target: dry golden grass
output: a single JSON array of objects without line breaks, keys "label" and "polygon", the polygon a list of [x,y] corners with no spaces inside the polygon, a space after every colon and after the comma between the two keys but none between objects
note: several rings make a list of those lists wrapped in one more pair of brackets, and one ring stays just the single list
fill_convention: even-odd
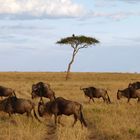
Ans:
[{"label": "dry golden grass", "polygon": [[[73,121],[73,117],[69,117],[63,116],[61,121],[65,124],[64,128],[63,126],[54,127],[53,117],[48,121],[44,119],[41,120],[44,121],[44,124],[40,124],[35,120],[29,119],[24,115],[14,115],[9,119],[8,115],[4,113],[0,112],[0,140],[37,140],[47,139],[70,140],[68,139],[77,140],[85,140],[89,139],[102,140],[140,140],[140,106],[135,99],[130,100],[131,104],[127,104],[127,99],[122,99],[121,101],[117,101],[116,97],[116,93],[118,89],[122,89],[128,86],[128,83],[136,81],[140,81],[140,74],[132,74],[110,73],[71,73],[71,79],[65,82],[65,73],[20,73],[16,72],[10,73],[0,73],[0,85],[6,86],[14,89],[19,97],[30,99],[31,88],[32,84],[41,81],[50,83],[52,88],[56,92],[56,96],[63,96],[64,98],[80,102],[84,108],[84,115],[86,120],[88,124],[88,128],[84,128],[82,129],[80,124],[78,121],[74,128],[71,127]],[[107,89],[111,99],[113,103],[109,105],[103,103],[102,99],[95,99],[95,103],[88,104],[88,99],[84,95],[82,91],[80,91],[80,87],[85,87],[88,86],[93,86]],[[39,99],[33,100],[37,103]]]}]

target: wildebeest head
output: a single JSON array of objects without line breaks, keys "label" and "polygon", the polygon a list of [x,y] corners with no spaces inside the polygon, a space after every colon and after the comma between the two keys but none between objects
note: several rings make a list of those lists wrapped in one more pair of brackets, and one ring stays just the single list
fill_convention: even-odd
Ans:
[{"label": "wildebeest head", "polygon": [[129,87],[127,88],[132,87],[135,89],[140,89],[140,82],[138,81],[136,82],[131,83],[127,86]]},{"label": "wildebeest head", "polygon": [[135,82],[133,83],[129,83],[128,88],[130,88],[139,89],[140,87],[140,82]]},{"label": "wildebeest head", "polygon": [[31,92],[32,99],[38,96],[43,96],[42,93],[43,93],[44,83],[42,82],[38,82],[40,83],[34,84],[32,86],[32,94]]},{"label": "wildebeest head", "polygon": [[134,85],[131,83],[129,83],[128,87],[132,87]]},{"label": "wildebeest head", "polygon": [[32,94],[31,92],[32,99],[38,96],[39,97],[45,97],[51,99],[49,100],[54,100],[55,99],[55,95],[54,91],[50,88],[50,85],[42,82],[38,82],[37,84],[33,84],[32,87]]},{"label": "wildebeest head", "polygon": [[83,89],[83,91],[85,95],[85,96],[92,97],[93,95],[94,87],[88,87],[84,88],[80,88],[82,91]]},{"label": "wildebeest head", "polygon": [[123,91],[119,90],[117,92],[117,98],[119,101],[122,96],[122,92]]},{"label": "wildebeest head", "polygon": [[[37,84],[33,84],[32,87],[32,94],[31,92],[32,99],[38,96],[41,97],[51,98],[50,99],[53,97],[50,97],[55,93],[51,91],[53,90],[51,90],[50,85],[42,82],[38,82]],[[53,98],[54,99],[54,96]]]},{"label": "wildebeest head", "polygon": [[32,90],[31,95],[32,99],[36,97],[38,92],[38,89],[36,85],[34,83],[32,86]]},{"label": "wildebeest head", "polygon": [[80,90],[84,90],[82,91],[87,92],[88,90],[88,88],[81,88],[80,86]]}]

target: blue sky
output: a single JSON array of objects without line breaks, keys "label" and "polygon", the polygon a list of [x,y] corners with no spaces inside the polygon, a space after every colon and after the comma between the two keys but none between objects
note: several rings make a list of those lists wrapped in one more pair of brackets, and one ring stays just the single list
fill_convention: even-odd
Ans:
[{"label": "blue sky", "polygon": [[66,71],[68,63],[71,57],[72,49],[68,46],[62,46],[55,44],[59,39],[65,37],[70,36],[74,33],[76,35],[85,35],[94,37],[100,40],[101,44],[80,51],[76,58],[71,70],[83,72],[87,71],[92,72],[140,72],[140,32],[140,4],[139,0],[4,0],[6,1],[0,0],[0,71]]}]

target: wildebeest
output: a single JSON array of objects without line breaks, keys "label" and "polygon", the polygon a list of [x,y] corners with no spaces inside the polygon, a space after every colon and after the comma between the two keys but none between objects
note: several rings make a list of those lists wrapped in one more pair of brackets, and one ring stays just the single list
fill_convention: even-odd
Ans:
[{"label": "wildebeest", "polygon": [[131,98],[138,98],[138,102],[140,102],[140,89],[135,89],[131,87],[129,87],[123,90],[118,90],[117,95],[117,99],[120,100],[120,98],[124,97],[128,98],[128,102],[129,102]]},{"label": "wildebeest", "polygon": [[54,91],[50,88],[50,85],[42,82],[38,82],[38,83],[32,85],[32,94],[31,92],[32,99],[38,96],[39,97],[45,97],[51,99],[49,100],[54,100],[55,99],[55,95]]},{"label": "wildebeest", "polygon": [[55,119],[55,124],[57,124],[57,117],[59,117],[58,123],[60,123],[60,117],[63,115],[68,115],[66,116],[73,115],[74,115],[74,122],[72,126],[74,126],[78,119],[79,120],[80,120],[82,126],[85,125],[83,126],[87,127],[87,125],[83,116],[82,109],[82,105],[80,103],[73,101],[67,100],[61,97],[57,97],[55,100],[47,102],[48,103],[44,103],[42,99],[40,101],[38,105],[38,112],[40,117],[44,116],[45,115],[54,115]]},{"label": "wildebeest", "polygon": [[136,81],[138,82],[131,83],[127,86],[130,87],[131,87],[135,89],[140,89],[140,82]]},{"label": "wildebeest", "polygon": [[85,96],[89,97],[89,104],[90,102],[91,98],[94,103],[94,98],[98,98],[102,97],[104,101],[104,102],[109,103],[111,103],[109,96],[107,92],[107,90],[99,88],[92,87],[89,87],[85,88],[80,88],[82,91],[83,89],[83,91],[85,95]]},{"label": "wildebeest", "polygon": [[4,97],[6,97],[11,96],[15,94],[13,89],[2,86],[0,86],[0,94],[1,98]]},{"label": "wildebeest", "polygon": [[35,109],[35,104],[31,101],[26,99],[20,98],[15,97],[17,96],[11,96],[1,101],[0,102],[0,111],[1,111],[5,112],[9,114],[10,117],[11,115],[16,113],[21,114],[27,113],[27,116],[31,116],[32,117],[31,111],[33,110],[35,118],[39,121],[40,121],[36,114]]}]

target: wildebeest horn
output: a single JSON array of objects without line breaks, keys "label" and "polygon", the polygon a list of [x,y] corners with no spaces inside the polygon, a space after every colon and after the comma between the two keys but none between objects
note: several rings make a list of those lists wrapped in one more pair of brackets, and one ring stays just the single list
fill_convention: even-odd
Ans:
[{"label": "wildebeest horn", "polygon": [[13,96],[17,97],[14,89],[11,95],[12,96]]},{"label": "wildebeest horn", "polygon": [[13,93],[16,98],[16,94],[14,89]]},{"label": "wildebeest horn", "polygon": [[121,92],[123,90],[118,89],[118,92]]}]

